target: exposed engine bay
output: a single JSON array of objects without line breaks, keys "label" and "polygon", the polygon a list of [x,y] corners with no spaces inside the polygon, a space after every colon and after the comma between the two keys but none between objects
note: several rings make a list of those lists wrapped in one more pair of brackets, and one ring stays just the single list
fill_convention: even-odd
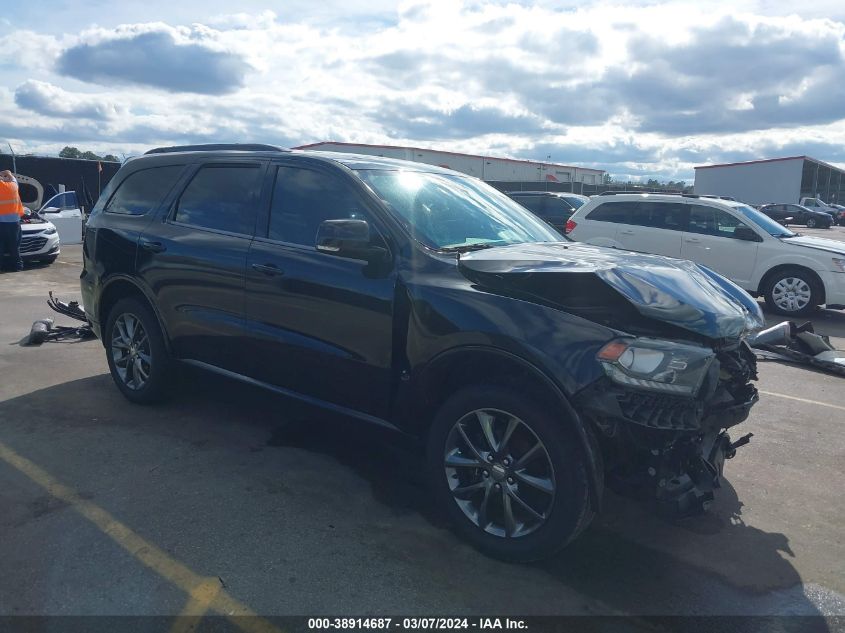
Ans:
[{"label": "exposed engine bay", "polygon": [[467,278],[493,291],[548,305],[625,333],[599,351],[597,357],[606,375],[574,396],[575,408],[590,422],[602,449],[607,485],[623,492],[649,493],[663,515],[687,516],[706,511],[720,485],[725,461],[752,438],[751,432],[733,441],[727,431],[745,420],[759,396],[751,381],[757,380],[756,357],[745,338],[764,324],[759,306],[746,292],[728,280],[691,262],[641,253],[624,253],[623,261],[619,251],[574,243],[517,245],[462,255],[458,266]]}]

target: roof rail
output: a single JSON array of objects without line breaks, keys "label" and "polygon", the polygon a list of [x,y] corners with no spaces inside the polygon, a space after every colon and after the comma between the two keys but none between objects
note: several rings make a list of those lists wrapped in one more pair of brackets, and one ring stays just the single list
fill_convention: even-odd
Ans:
[{"label": "roof rail", "polygon": [[619,195],[642,194],[678,195],[690,197],[699,197],[695,194],[685,194],[674,192],[670,192],[658,190],[624,190],[622,191],[608,191],[602,192],[596,195],[602,196]]},{"label": "roof rail", "polygon": [[266,151],[287,152],[291,151],[277,146],[264,144],[235,144],[204,144],[160,147],[149,150],[144,154],[157,154],[181,152],[208,151]]}]

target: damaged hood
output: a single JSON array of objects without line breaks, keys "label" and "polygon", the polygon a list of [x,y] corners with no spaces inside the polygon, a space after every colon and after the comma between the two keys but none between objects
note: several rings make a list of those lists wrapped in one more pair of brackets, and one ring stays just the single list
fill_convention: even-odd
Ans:
[{"label": "damaged hood", "polygon": [[829,239],[810,236],[799,235],[795,237],[781,238],[782,242],[787,244],[827,251],[833,253],[841,255],[845,255],[845,243],[838,241]]},{"label": "damaged hood", "polygon": [[[623,297],[644,317],[670,324],[712,339],[737,339],[763,326],[763,318],[758,303],[735,284],[710,270],[689,261],[575,243],[558,242],[518,244],[475,251],[460,255],[458,266],[464,276],[483,287],[505,291],[520,291],[527,277],[532,277],[531,293],[541,299],[564,296],[567,283],[576,281],[572,275],[591,276],[597,284],[604,284]],[[536,284],[537,276],[548,277],[548,284]],[[543,287],[548,288],[548,297],[544,296]],[[608,293],[596,292],[598,298]],[[593,283],[588,279],[588,287]]]}]

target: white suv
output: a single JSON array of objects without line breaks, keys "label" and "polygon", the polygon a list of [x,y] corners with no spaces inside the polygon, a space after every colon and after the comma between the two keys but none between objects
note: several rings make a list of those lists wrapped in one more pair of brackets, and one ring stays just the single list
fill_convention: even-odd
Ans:
[{"label": "white suv", "polygon": [[836,308],[845,307],[845,242],[798,235],[749,206],[739,202],[691,195],[611,193],[595,196],[572,215],[566,226],[566,233],[572,240],[603,246],[664,255],[691,260],[722,274],[755,296],[763,295],[770,309],[780,314],[795,316],[806,314],[819,305]]}]

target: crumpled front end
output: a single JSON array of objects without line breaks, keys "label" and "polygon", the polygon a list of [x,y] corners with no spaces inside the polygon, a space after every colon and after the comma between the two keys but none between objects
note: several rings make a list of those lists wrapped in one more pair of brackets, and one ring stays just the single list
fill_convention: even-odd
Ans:
[{"label": "crumpled front end", "polygon": [[678,394],[654,391],[621,384],[609,376],[598,381],[578,394],[575,405],[592,422],[602,445],[609,485],[623,491],[651,491],[661,513],[670,516],[688,516],[706,510],[714,498],[714,490],[720,487],[724,462],[734,456],[737,448],[747,443],[751,433],[732,441],[727,430],[744,421],[758,398],[757,389],[749,382],[756,379],[756,357],[745,341],[715,349],[705,375],[695,394]]}]

